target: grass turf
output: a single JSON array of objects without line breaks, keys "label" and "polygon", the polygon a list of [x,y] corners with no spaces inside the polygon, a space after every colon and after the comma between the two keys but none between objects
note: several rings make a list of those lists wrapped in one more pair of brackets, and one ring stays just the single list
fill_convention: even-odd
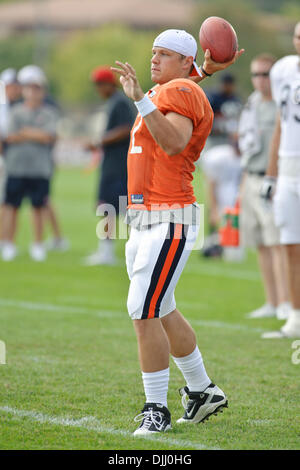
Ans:
[{"label": "grass turf", "polygon": [[[83,267],[82,258],[96,247],[97,241],[95,233],[97,221],[93,205],[97,175],[73,170],[59,170],[54,183],[54,199],[64,232],[71,242],[71,249],[65,253],[50,253],[46,263],[39,264],[30,260],[27,250],[31,238],[28,206],[22,210],[17,242],[20,248],[20,256],[12,263],[0,263],[1,282],[0,309],[0,339],[6,342],[8,364],[0,366],[0,449],[7,449],[202,449],[299,449],[299,365],[291,363],[293,340],[261,340],[261,331],[276,329],[283,323],[274,319],[246,320],[245,313],[264,303],[263,291],[254,254],[250,253],[245,261],[237,264],[200,258],[199,253],[193,252],[176,289],[177,305],[194,326],[209,376],[228,394],[229,408],[223,413],[197,426],[175,425],[182,412],[178,389],[184,384],[180,374],[172,362],[168,401],[173,420],[173,430],[154,439],[133,438],[131,434],[136,426],[132,419],[143,407],[144,397],[137,356],[136,341],[131,322],[126,312],[126,298],[129,283],[124,262],[124,240],[117,241],[118,267]],[[203,188],[197,185],[199,197],[203,199]]]}]

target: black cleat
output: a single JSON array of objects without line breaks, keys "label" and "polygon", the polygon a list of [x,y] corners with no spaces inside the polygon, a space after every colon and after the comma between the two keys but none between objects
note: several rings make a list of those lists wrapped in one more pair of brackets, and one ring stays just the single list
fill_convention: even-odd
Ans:
[{"label": "black cleat", "polygon": [[135,422],[142,421],[140,425],[133,434],[135,435],[143,435],[156,433],[160,432],[164,432],[171,429],[171,416],[169,411],[166,407],[161,404],[155,403],[145,403],[144,407],[141,413],[134,418]]},{"label": "black cleat", "polygon": [[213,414],[221,412],[224,407],[228,407],[228,403],[227,398],[223,391],[219,387],[212,383],[202,392],[190,392],[187,386],[179,390],[179,392],[182,397],[182,403],[185,410],[183,417],[177,420],[177,423],[197,423],[202,422],[209,418]]}]

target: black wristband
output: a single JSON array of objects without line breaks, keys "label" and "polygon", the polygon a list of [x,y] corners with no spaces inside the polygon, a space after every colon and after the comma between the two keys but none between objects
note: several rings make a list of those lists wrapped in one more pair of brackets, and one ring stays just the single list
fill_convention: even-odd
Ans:
[{"label": "black wristband", "polygon": [[201,72],[203,72],[206,76],[210,77],[213,75],[208,73],[207,73],[201,64],[200,70],[201,68]]}]

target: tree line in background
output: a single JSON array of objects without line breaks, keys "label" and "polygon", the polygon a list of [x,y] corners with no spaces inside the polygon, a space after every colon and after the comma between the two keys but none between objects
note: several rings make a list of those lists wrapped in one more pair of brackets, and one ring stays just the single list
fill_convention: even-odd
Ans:
[{"label": "tree line in background", "polygon": [[[8,67],[19,68],[29,63],[37,63],[44,68],[49,78],[51,93],[63,104],[72,106],[92,104],[95,99],[95,93],[89,79],[91,70],[100,64],[111,65],[117,60],[130,62],[135,68],[145,91],[151,87],[150,72],[151,51],[153,39],[159,31],[146,31],[134,29],[117,24],[111,24],[97,29],[64,33],[55,33],[44,27],[30,33],[19,33],[11,37],[0,40],[0,57],[1,69]],[[197,11],[192,23],[185,28],[197,38],[200,26],[204,19],[209,16],[222,16],[232,23],[237,33],[240,47],[245,48],[246,52],[231,70],[237,78],[241,95],[247,95],[251,88],[249,73],[249,65],[252,58],[262,52],[269,52],[279,57],[293,52],[291,40],[294,25],[300,18],[300,2],[275,0],[255,1],[236,0],[230,3],[226,0],[203,1],[195,0]],[[257,4],[266,9],[271,3],[280,15],[259,10]],[[204,88],[214,86],[217,77],[204,81]],[[203,54],[199,45],[198,62],[201,63]]]}]

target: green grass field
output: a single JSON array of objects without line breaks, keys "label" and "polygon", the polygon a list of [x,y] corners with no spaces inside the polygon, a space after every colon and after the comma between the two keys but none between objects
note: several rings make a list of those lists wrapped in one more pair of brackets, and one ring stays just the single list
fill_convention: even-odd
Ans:
[{"label": "green grass field", "polygon": [[292,363],[292,340],[261,340],[262,331],[278,328],[283,323],[276,320],[246,320],[245,314],[263,303],[264,297],[255,256],[251,252],[245,262],[235,264],[201,258],[197,252],[193,252],[176,290],[177,305],[194,326],[209,375],[228,395],[229,407],[224,413],[213,417],[207,423],[193,426],[175,424],[182,411],[178,388],[184,385],[180,373],[172,362],[168,401],[173,420],[173,430],[150,439],[131,437],[136,425],[132,420],[143,406],[144,398],[135,337],[126,309],[126,297],[129,284],[124,262],[124,240],[118,241],[119,266],[113,267],[84,267],[81,263],[83,257],[94,249],[97,242],[95,232],[97,220],[93,206],[96,180],[96,174],[85,175],[79,169],[58,171],[54,184],[54,199],[64,231],[71,243],[70,252],[50,254],[46,263],[38,264],[30,260],[28,253],[30,238],[30,216],[27,206],[22,211],[18,236],[20,256],[12,263],[0,263],[0,339],[6,343],[7,365],[0,365],[0,449],[168,449],[299,449],[300,427],[299,377],[300,366]]}]

